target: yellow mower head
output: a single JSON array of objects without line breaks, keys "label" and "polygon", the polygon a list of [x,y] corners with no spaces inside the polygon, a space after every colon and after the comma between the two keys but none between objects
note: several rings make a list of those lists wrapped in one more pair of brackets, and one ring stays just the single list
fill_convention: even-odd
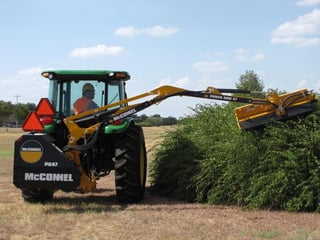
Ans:
[{"label": "yellow mower head", "polygon": [[317,95],[306,89],[302,89],[300,90],[280,95],[273,92],[267,94],[266,98],[269,102],[269,104],[255,104],[255,103],[236,108],[235,112],[238,123],[239,128],[244,129],[255,129],[263,126],[269,122],[279,120],[287,120],[299,115],[303,115],[308,114],[316,110],[317,104]]}]

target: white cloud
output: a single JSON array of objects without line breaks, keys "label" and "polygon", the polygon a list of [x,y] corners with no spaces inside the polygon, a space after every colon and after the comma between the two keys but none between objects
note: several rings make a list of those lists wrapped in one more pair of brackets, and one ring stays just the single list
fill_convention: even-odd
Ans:
[{"label": "white cloud", "polygon": [[169,78],[162,79],[159,84],[159,86],[168,85],[169,85],[182,88],[186,88],[188,87],[190,82],[190,78],[187,76],[183,77],[182,77],[174,81],[173,81]]},{"label": "white cloud", "polygon": [[21,78],[30,77],[35,78],[39,77],[39,73],[41,73],[42,69],[42,68],[38,66],[39,67],[28,68],[21,70],[17,72],[17,76]]},{"label": "white cloud", "polygon": [[141,35],[146,35],[156,37],[169,36],[174,34],[179,31],[179,29],[175,27],[167,27],[157,26],[159,25],[148,28],[140,29],[139,29],[132,26],[122,27],[118,28],[115,32],[116,35],[118,35],[130,37]]},{"label": "white cloud", "polygon": [[205,52],[204,57],[209,59],[212,58],[221,58],[226,56],[226,53],[221,51],[217,51],[212,53],[210,52],[206,53]]},{"label": "white cloud", "polygon": [[194,68],[200,72],[216,72],[225,71],[229,70],[229,67],[227,63],[226,62],[218,61],[213,61],[209,62],[198,62],[193,65]]},{"label": "white cloud", "polygon": [[320,0],[299,0],[296,4],[300,6],[312,6],[316,5],[320,3]]},{"label": "white cloud", "polygon": [[48,91],[49,81],[41,77],[42,67],[36,67],[28,68],[20,70],[13,76],[9,76],[0,79],[1,90],[0,91],[1,98],[6,101],[10,101],[15,104],[18,99],[19,102],[26,103],[28,102],[37,104],[39,102],[40,98],[47,97]]},{"label": "white cloud", "polygon": [[165,78],[161,80],[159,84],[159,86],[167,85],[171,85],[172,83],[171,79],[169,78]]},{"label": "white cloud", "polygon": [[99,45],[92,47],[77,48],[71,51],[70,55],[69,56],[74,58],[77,57],[88,58],[92,57],[109,56],[117,56],[125,54],[125,51],[123,47],[119,46],[108,46],[104,44],[99,44]]},{"label": "white cloud", "polygon": [[297,83],[297,88],[306,88],[310,90],[315,90],[313,91],[319,92],[320,88],[320,81],[318,77],[314,75],[311,75],[307,76],[303,79]]},{"label": "white cloud", "polygon": [[175,85],[179,87],[186,87],[189,83],[189,77],[185,76],[187,77],[183,77],[179,79],[175,82]]},{"label": "white cloud", "polygon": [[276,30],[272,31],[272,37],[271,42],[274,43],[291,44],[297,47],[310,47],[320,45],[320,9],[316,9],[311,12],[307,14],[300,16],[295,20],[284,23],[277,28]]},{"label": "white cloud", "polygon": [[299,81],[297,85],[299,88],[303,88],[307,86],[308,85],[308,81],[305,79],[301,80],[300,83]]},{"label": "white cloud", "polygon": [[133,36],[138,35],[138,31],[132,26],[127,26],[129,27],[121,27],[116,30],[115,33],[117,35],[132,37]]},{"label": "white cloud", "polygon": [[266,58],[265,54],[260,52],[261,53],[255,53],[257,54],[250,55],[250,51],[249,51],[245,49],[241,48],[236,50],[235,51],[235,60],[239,61],[254,62],[261,61],[265,59]]}]

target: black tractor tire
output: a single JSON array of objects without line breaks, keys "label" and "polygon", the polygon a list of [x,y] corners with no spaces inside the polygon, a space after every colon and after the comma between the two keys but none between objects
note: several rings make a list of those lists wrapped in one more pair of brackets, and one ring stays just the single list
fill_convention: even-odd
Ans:
[{"label": "black tractor tire", "polygon": [[54,194],[53,190],[43,189],[22,189],[22,195],[23,199],[27,202],[34,203],[43,203],[53,198],[53,194]]},{"label": "black tractor tire", "polygon": [[116,144],[115,149],[115,178],[116,192],[117,198],[120,203],[136,203],[140,201],[144,198],[145,187],[146,181],[147,163],[146,150],[144,136],[142,128],[133,124],[131,124],[128,128],[120,137]]}]

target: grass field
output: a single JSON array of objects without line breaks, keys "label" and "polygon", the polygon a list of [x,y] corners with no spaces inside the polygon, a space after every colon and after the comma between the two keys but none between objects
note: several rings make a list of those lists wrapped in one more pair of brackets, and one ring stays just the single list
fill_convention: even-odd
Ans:
[{"label": "grass field", "polygon": [[[0,239],[147,239],[163,240],[174,239],[182,240],[191,239],[227,239],[231,240],[246,239],[279,239],[298,240],[302,239],[311,240],[320,239],[320,215],[312,213],[291,213],[271,211],[245,211],[237,207],[229,206],[215,206],[203,204],[192,204],[165,198],[151,194],[148,188],[144,200],[138,204],[126,205],[118,204],[115,195],[113,174],[104,178],[98,182],[98,189],[92,193],[83,195],[74,193],[57,192],[53,200],[45,204],[33,204],[25,203],[21,197],[20,190],[15,188],[12,183],[13,151],[14,140],[18,138],[21,133],[13,130],[0,129]],[[161,141],[161,134],[168,128],[160,127],[144,128],[149,161],[152,161],[153,147]]]}]

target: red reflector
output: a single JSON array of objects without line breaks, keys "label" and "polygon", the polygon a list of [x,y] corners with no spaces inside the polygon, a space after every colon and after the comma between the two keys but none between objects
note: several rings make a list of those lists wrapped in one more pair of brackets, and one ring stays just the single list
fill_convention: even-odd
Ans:
[{"label": "red reflector", "polygon": [[39,119],[37,114],[35,113],[37,112],[31,112],[27,117],[22,126],[22,129],[27,132],[42,132],[43,130],[43,126]]},{"label": "red reflector", "polygon": [[50,102],[48,98],[42,98],[39,102],[39,103],[36,109],[36,112],[38,116],[53,116],[55,112],[55,111]]},{"label": "red reflector", "polygon": [[118,120],[112,123],[112,125],[121,125],[122,124],[124,120],[123,119],[119,119],[121,120]]},{"label": "red reflector", "polygon": [[51,116],[44,116],[42,117],[41,115],[40,119],[40,123],[41,121],[42,125],[47,125],[53,123],[53,117]]}]

